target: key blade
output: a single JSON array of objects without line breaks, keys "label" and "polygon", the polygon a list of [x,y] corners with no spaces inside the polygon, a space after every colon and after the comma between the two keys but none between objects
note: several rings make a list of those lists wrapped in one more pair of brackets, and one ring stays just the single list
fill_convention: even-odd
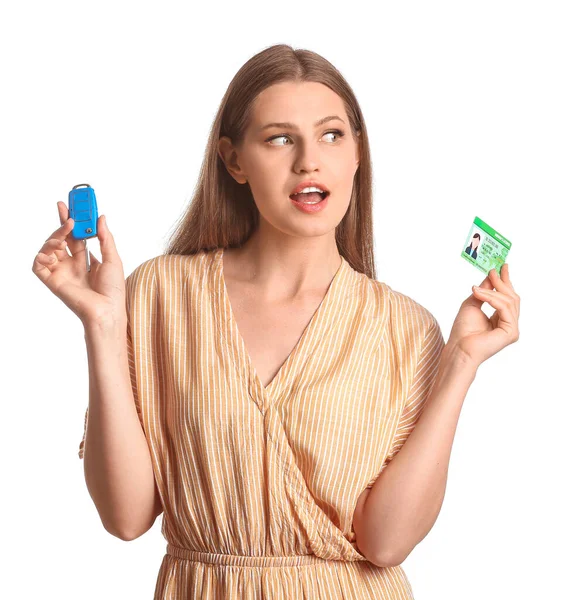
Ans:
[{"label": "key blade", "polygon": [[86,266],[88,272],[90,272],[91,268],[90,261],[90,254],[88,248],[87,239],[84,240],[85,244]]}]

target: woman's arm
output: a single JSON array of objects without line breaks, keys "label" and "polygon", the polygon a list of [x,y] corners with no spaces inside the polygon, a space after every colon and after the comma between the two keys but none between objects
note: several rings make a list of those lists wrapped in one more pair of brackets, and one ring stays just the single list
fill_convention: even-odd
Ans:
[{"label": "woman's arm", "polygon": [[[368,493],[363,492],[358,500],[353,523],[359,548],[375,564],[397,565],[404,561],[415,546],[427,535],[437,518],[444,498],[450,454],[460,412],[467,392],[475,377],[480,364],[509,345],[519,340],[520,297],[511,283],[508,263],[504,263],[499,274],[495,267],[469,297],[464,300],[455,319],[449,339],[440,354],[439,368],[428,399],[416,424],[403,445],[377,479]],[[480,308],[486,301],[495,311],[489,319]]]},{"label": "woman's arm", "polygon": [[149,448],[136,410],[129,370],[127,340],[127,318],[125,312],[124,319],[117,323],[100,323],[85,326],[85,338],[88,356],[89,374],[89,396],[88,419],[84,451],[84,471],[88,489],[106,530],[120,539],[131,540],[149,529],[161,511],[161,507],[155,483]]},{"label": "woman's arm", "polygon": [[446,487],[450,454],[459,417],[466,394],[476,375],[477,366],[463,356],[459,350],[447,345],[443,349],[437,375],[428,400],[413,430],[399,451],[379,477],[365,498],[361,498],[360,509],[355,513],[353,524],[359,549],[372,562],[381,566],[395,566],[401,564],[419,542],[423,540],[434,524],[441,509]]}]

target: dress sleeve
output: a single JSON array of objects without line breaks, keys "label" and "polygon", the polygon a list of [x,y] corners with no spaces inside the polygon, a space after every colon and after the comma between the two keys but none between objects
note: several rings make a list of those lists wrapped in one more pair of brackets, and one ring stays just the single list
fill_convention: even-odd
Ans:
[{"label": "dress sleeve", "polygon": [[[145,308],[146,304],[143,300],[147,295],[147,288],[154,285],[155,279],[155,275],[153,266],[149,269],[151,265],[150,261],[146,261],[132,272],[125,280],[125,289],[127,320],[127,349],[130,378],[137,412],[140,421],[143,427],[142,412],[138,392],[136,373],[136,365],[132,333],[133,323],[144,323],[144,314],[140,311]],[[78,455],[80,459],[84,459],[84,451],[88,420],[88,405],[85,414],[83,436],[79,446],[79,450]]]},{"label": "dress sleeve", "polygon": [[399,451],[413,430],[423,410],[430,395],[439,367],[442,351],[445,345],[443,335],[438,321],[431,315],[432,323],[424,336],[409,391],[388,454],[381,467],[379,472],[366,487],[371,488],[376,480]]}]

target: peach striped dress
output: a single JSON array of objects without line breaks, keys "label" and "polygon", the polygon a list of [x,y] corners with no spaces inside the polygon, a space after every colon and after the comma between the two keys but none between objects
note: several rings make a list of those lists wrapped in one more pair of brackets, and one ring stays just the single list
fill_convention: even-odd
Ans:
[{"label": "peach striped dress", "polygon": [[[126,279],[130,373],[139,418],[149,445],[157,485],[164,510],[161,531],[168,544],[157,578],[154,599],[360,599],[404,600],[413,598],[412,588],[401,566],[379,568],[359,552],[352,523],[357,498],[366,487],[371,487],[410,434],[424,406],[434,380],[444,342],[438,322],[428,310],[410,298],[357,271],[343,258],[322,302],[274,379],[264,388],[252,364],[234,319],[223,276],[223,248],[187,255],[161,255],[143,262]],[[84,434],[78,454],[83,458]]]}]

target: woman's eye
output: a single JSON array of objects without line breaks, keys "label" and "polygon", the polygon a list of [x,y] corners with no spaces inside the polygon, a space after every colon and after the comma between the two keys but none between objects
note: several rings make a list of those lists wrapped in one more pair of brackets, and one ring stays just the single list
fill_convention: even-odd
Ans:
[{"label": "woman's eye", "polygon": [[337,140],[341,137],[343,137],[344,133],[340,131],[336,130],[338,131],[332,131],[328,132],[323,136],[328,135],[334,135],[337,139]]},{"label": "woman's eye", "polygon": [[[266,141],[270,142],[274,140],[286,138],[289,139],[288,136],[284,135],[279,135],[281,136],[278,136],[271,138],[268,140]],[[271,144],[274,145],[288,145],[286,144]]]},{"label": "woman's eye", "polygon": [[[332,131],[327,132],[322,136],[324,137],[330,135],[334,135],[337,139],[341,138],[345,135],[343,131],[338,130],[334,130]],[[266,141],[271,142],[278,139],[284,139],[284,138],[289,140],[290,138],[288,135],[284,134],[276,136],[274,136]],[[274,145],[290,145],[288,144],[271,144]]]}]

